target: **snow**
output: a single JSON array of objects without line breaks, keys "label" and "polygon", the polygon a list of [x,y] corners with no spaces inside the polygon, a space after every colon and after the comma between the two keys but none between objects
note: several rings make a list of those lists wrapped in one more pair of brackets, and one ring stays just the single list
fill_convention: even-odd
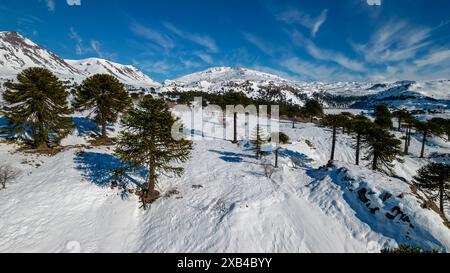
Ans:
[{"label": "snow", "polygon": [[[281,122],[281,130],[290,136],[292,143],[282,146],[280,153],[280,166],[270,179],[265,177],[261,161],[256,159],[248,144],[241,140],[238,146],[220,138],[220,130],[208,135],[205,140],[195,140],[192,159],[182,165],[186,171],[182,178],[162,176],[158,188],[163,196],[146,211],[141,210],[136,197],[131,194],[125,196],[117,189],[110,189],[111,176],[108,171],[119,166],[119,160],[113,155],[111,147],[87,147],[87,140],[95,126],[78,114],[75,121],[79,124],[73,134],[64,140],[65,150],[52,157],[17,152],[14,145],[0,144],[0,160],[11,163],[22,171],[22,175],[4,191],[0,191],[0,252],[262,252],[378,252],[383,248],[407,243],[423,247],[450,251],[450,231],[435,212],[421,208],[417,198],[413,195],[408,184],[399,179],[371,171],[365,167],[366,161],[359,167],[352,165],[354,154],[351,137],[339,134],[336,150],[337,160],[334,167],[323,167],[328,161],[331,131],[311,124],[297,124],[293,130],[290,122]],[[415,171],[428,162],[409,155],[404,163],[396,163],[397,174],[409,180]],[[432,139],[426,153],[450,152],[450,144],[440,139]],[[401,220],[398,214],[393,221],[384,216],[398,206],[411,223]],[[372,204],[368,207],[359,198],[358,193],[362,188],[374,194],[365,194]],[[411,153],[416,154],[421,144],[414,136]],[[210,118],[211,126],[220,126],[220,121]],[[389,200],[382,201],[386,191],[393,195]],[[375,214],[370,213],[370,208],[380,208]],[[143,179],[142,174],[135,174],[136,179]],[[174,189],[175,195],[165,196]],[[273,154],[266,159],[273,162]],[[240,131],[239,138],[247,133]]]},{"label": "snow", "polygon": [[136,68],[130,65],[123,65],[106,60],[97,58],[88,58],[90,59],[78,60],[64,60],[69,64],[88,75],[101,74],[109,74],[114,76],[124,83],[137,87],[158,87],[161,85],[159,83],[151,79],[146,75],[140,71]]}]

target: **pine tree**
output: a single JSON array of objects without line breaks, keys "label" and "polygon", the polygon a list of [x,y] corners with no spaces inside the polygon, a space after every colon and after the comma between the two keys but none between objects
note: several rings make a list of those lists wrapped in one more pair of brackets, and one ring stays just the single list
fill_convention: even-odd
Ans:
[{"label": "pine tree", "polygon": [[253,132],[250,142],[253,146],[253,150],[255,151],[257,160],[258,159],[260,159],[264,153],[261,150],[263,144],[267,143],[267,136],[266,136],[264,131],[258,123]]},{"label": "pine tree", "polygon": [[399,156],[401,153],[401,141],[395,138],[395,135],[391,134],[387,129],[382,128],[377,125],[368,128],[364,138],[365,146],[369,151],[367,155],[364,159],[368,160],[372,159],[372,170],[376,170],[384,172],[388,174],[392,174],[394,166],[392,162],[397,159],[400,160]]},{"label": "pine tree", "polygon": [[322,118],[321,123],[322,126],[331,127],[333,131],[332,136],[332,143],[330,161],[333,161],[335,156],[336,139],[337,133],[337,128],[343,127],[345,123],[348,120],[342,115],[327,115]]},{"label": "pine tree", "polygon": [[356,156],[356,165],[359,165],[360,161],[360,153],[362,141],[363,138],[367,132],[368,128],[372,127],[373,125],[369,118],[363,115],[358,115],[354,117],[353,117],[351,121],[351,128],[352,132],[354,132],[356,140],[355,148]]},{"label": "pine tree", "polygon": [[77,90],[74,100],[73,105],[74,108],[80,111],[88,110],[92,110],[95,116],[94,118],[98,126],[101,127],[101,135],[102,139],[107,139],[107,133],[106,128],[108,123],[112,123],[116,122],[119,114],[123,112],[129,107],[131,106],[131,98],[124,88],[123,84],[121,83],[113,76],[105,74],[96,74],[86,79]]},{"label": "pine tree", "polygon": [[74,126],[71,120],[67,115],[71,114],[67,104],[68,93],[61,82],[49,70],[42,68],[27,68],[17,76],[18,83],[9,82],[5,83],[6,90],[3,95],[5,106],[2,112],[9,122],[7,131],[13,132],[21,138],[25,139],[30,143],[33,148],[48,148],[59,144],[60,140],[69,134]]},{"label": "pine tree", "polygon": [[393,127],[392,119],[392,115],[387,106],[383,105],[377,105],[374,111],[375,120],[374,123],[382,128],[387,129],[389,129]]},{"label": "pine tree", "polygon": [[[450,165],[439,163],[432,163],[418,170],[417,176],[414,177],[415,185],[423,190],[428,193],[432,200],[439,200],[439,207],[441,212],[444,213],[444,203],[449,200],[450,196]],[[438,194],[436,195],[436,191]]]},{"label": "pine tree", "polygon": [[424,158],[425,152],[425,148],[427,140],[428,137],[434,135],[438,135],[442,133],[441,128],[438,124],[431,120],[424,122],[420,121],[416,121],[414,127],[415,127],[417,132],[420,132],[422,135],[422,144],[421,149],[420,158]]},{"label": "pine tree", "polygon": [[178,121],[172,115],[168,106],[164,101],[146,97],[139,105],[139,107],[131,110],[122,120],[122,124],[125,130],[121,133],[117,142],[116,154],[124,161],[130,163],[137,168],[146,168],[148,171],[148,177],[142,188],[143,192],[141,199],[144,209],[152,202],[159,197],[159,193],[154,189],[160,175],[164,173],[170,173],[180,176],[185,172],[183,168],[172,165],[172,163],[180,163],[188,160],[192,149],[192,142],[184,139],[175,139],[172,135],[172,128],[174,123]]},{"label": "pine tree", "polygon": [[403,125],[405,129],[405,135],[404,140],[405,138],[404,149],[404,153],[405,155],[409,153],[409,148],[411,140],[412,132],[412,130],[417,121],[415,117],[411,115],[410,115],[404,119],[403,124]]},{"label": "pine tree", "polygon": [[430,121],[439,126],[439,132],[446,135],[447,137],[447,141],[450,141],[450,119],[438,118],[432,118]]},{"label": "pine tree", "polygon": [[393,112],[392,115],[393,117],[397,118],[398,122],[398,126],[397,130],[400,131],[401,131],[402,126],[402,122],[410,118],[411,116],[411,114],[405,109],[401,109]]},{"label": "pine tree", "polygon": [[323,114],[323,108],[321,104],[316,100],[310,99],[312,100],[308,100],[302,108],[301,111],[306,117],[309,117],[311,122],[312,122],[314,117],[321,117]]},{"label": "pine tree", "polygon": [[354,116],[352,113],[348,112],[341,112],[340,114],[343,119],[342,129],[344,134],[346,134],[344,133],[350,134],[351,128],[351,123]]}]

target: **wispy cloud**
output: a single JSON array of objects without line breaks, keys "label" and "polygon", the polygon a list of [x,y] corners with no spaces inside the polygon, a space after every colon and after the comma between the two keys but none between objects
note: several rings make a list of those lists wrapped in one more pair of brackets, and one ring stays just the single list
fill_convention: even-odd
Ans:
[{"label": "wispy cloud", "polygon": [[323,10],[320,15],[315,18],[307,14],[296,9],[289,9],[276,14],[276,18],[284,23],[292,25],[293,24],[300,25],[310,30],[312,36],[315,37],[318,32],[327,19],[328,11],[327,9]]},{"label": "wispy cloud", "polygon": [[281,61],[281,66],[293,73],[298,77],[303,79],[314,80],[324,80],[333,78],[333,77],[337,70],[331,67],[310,62],[303,60],[297,57],[291,57],[293,58],[288,58]]},{"label": "wispy cloud", "polygon": [[116,57],[116,53],[110,53],[103,51],[101,42],[97,40],[93,39],[89,42],[89,46],[85,46],[83,39],[75,30],[72,26],[69,31],[69,36],[75,43],[75,50],[77,55],[94,54],[101,58],[112,59]]},{"label": "wispy cloud", "polygon": [[213,64],[214,62],[214,61],[213,57],[209,54],[202,52],[198,51],[193,53],[195,55],[199,58],[204,62],[208,64]]},{"label": "wispy cloud", "polygon": [[174,48],[175,44],[173,40],[167,35],[155,30],[145,26],[134,21],[131,25],[131,29],[133,33],[141,37],[158,45],[164,49],[169,50]]},{"label": "wispy cloud", "polygon": [[252,34],[248,33],[243,33],[244,39],[246,40],[257,48],[261,51],[268,55],[272,55],[275,53],[276,49],[271,45],[265,41],[258,37]]},{"label": "wispy cloud", "polygon": [[430,44],[430,42],[426,40],[431,36],[432,29],[424,27],[414,27],[404,21],[392,20],[382,26],[373,34],[368,43],[364,44],[354,44],[354,49],[364,56],[365,60],[372,63],[384,63],[395,62],[414,59],[419,51]]},{"label": "wispy cloud", "polygon": [[292,36],[293,41],[296,45],[304,47],[307,52],[314,58],[318,60],[325,61],[334,62],[347,69],[354,71],[361,72],[365,70],[365,65],[361,62],[351,59],[340,53],[325,49],[320,48],[317,46],[310,40],[304,37],[301,33],[297,31],[293,31]]},{"label": "wispy cloud", "polygon": [[381,0],[366,0],[367,4],[371,6],[380,6],[382,2]]},{"label": "wispy cloud", "polygon": [[174,34],[182,38],[204,47],[213,53],[218,53],[219,49],[215,41],[210,37],[208,35],[196,34],[191,33],[183,31],[180,29],[171,24],[166,22],[164,25],[166,28]]},{"label": "wispy cloud", "polygon": [[444,63],[448,63],[450,60],[450,50],[446,49],[442,50],[440,50],[432,52],[421,58],[414,61],[415,64],[419,67],[429,66],[438,65]]}]

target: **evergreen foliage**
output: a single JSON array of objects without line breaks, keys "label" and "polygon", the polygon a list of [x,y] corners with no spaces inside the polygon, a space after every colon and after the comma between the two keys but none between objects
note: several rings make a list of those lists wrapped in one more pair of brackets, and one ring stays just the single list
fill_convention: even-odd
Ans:
[{"label": "evergreen foliage", "polygon": [[67,104],[68,93],[61,82],[49,70],[42,68],[27,68],[17,76],[18,83],[8,82],[4,84],[7,90],[3,94],[3,98],[5,102],[5,106],[2,112],[4,116],[8,119],[8,125],[5,130],[13,133],[20,138],[26,141],[34,148],[48,148],[58,145],[62,139],[72,131],[74,125],[68,116],[71,112]]},{"label": "evergreen foliage", "polygon": [[101,137],[104,139],[108,138],[106,128],[108,123],[113,123],[117,121],[119,113],[124,112],[127,108],[131,106],[131,98],[121,82],[113,76],[105,74],[96,74],[86,79],[77,90],[74,100],[73,105],[74,108],[80,111],[91,110],[91,114],[94,114],[94,119],[98,126],[101,127]]},{"label": "evergreen foliage", "polygon": [[155,190],[155,186],[161,174],[173,174],[179,176],[183,175],[184,169],[173,164],[188,161],[192,148],[192,142],[185,139],[173,136],[172,128],[177,119],[173,117],[171,112],[164,100],[154,99],[150,97],[145,97],[138,107],[130,111],[122,120],[122,124],[125,129],[121,133],[117,142],[116,154],[124,161],[129,163],[136,168],[144,168],[148,170],[148,177],[142,188],[143,192],[141,198],[144,209],[157,198],[159,197],[159,193]]},{"label": "evergreen foliage", "polygon": [[441,163],[432,163],[418,170],[417,176],[414,177],[415,183],[416,186],[428,193],[428,196],[433,200],[439,200],[439,208],[442,213],[444,212],[444,204],[449,201],[450,195],[450,165],[445,164]]}]

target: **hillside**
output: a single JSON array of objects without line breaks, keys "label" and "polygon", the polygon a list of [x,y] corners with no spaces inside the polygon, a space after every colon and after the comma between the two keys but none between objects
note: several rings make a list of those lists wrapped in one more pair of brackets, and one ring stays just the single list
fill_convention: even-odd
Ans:
[{"label": "hillside", "polygon": [[[311,124],[302,124],[292,130],[290,123],[281,123],[281,129],[291,137],[292,144],[283,145],[280,155],[280,168],[269,178],[265,177],[262,162],[256,159],[244,141],[238,145],[206,135],[207,139],[195,142],[191,160],[184,164],[186,172],[182,177],[163,177],[157,185],[163,196],[147,211],[140,210],[137,197],[126,191],[109,188],[113,179],[108,172],[121,164],[108,147],[85,147],[94,124],[77,117],[77,130],[63,142],[67,149],[53,157],[41,156],[16,152],[13,145],[0,144],[0,159],[11,163],[22,171],[21,177],[0,194],[0,227],[0,252],[268,252],[379,252],[382,248],[393,247],[403,243],[429,248],[450,251],[450,232],[436,212],[421,207],[422,202],[402,180],[371,171],[364,167],[352,166],[354,152],[349,137],[339,134],[336,164],[326,168],[330,143],[330,131]],[[396,163],[397,174],[409,182],[413,173],[428,161],[411,156],[403,163]],[[435,138],[427,148],[427,153],[439,152],[450,153],[450,143]],[[419,135],[412,139],[412,154],[417,153],[420,146]],[[218,121],[210,120],[212,127]],[[143,179],[136,173],[136,179]]]}]

